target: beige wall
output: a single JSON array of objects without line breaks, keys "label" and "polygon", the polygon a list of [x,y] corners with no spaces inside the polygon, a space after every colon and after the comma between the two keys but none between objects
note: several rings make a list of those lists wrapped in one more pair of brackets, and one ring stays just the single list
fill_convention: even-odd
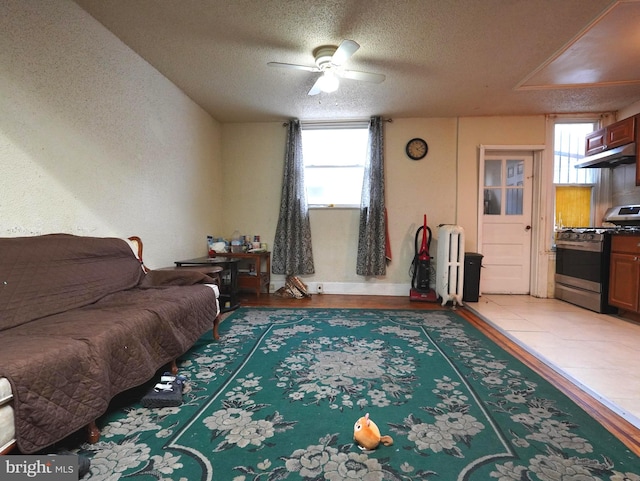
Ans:
[{"label": "beige wall", "polygon": [[[311,209],[310,216],[316,274],[303,277],[312,287],[323,282],[325,292],[360,293],[374,293],[406,296],[410,280],[409,269],[414,252],[415,233],[426,213],[434,236],[430,252],[433,257],[437,252],[437,226],[441,224],[459,224],[465,229],[467,250],[476,251],[478,167],[478,146],[482,144],[503,145],[524,145],[545,144],[545,116],[525,117],[486,117],[455,119],[397,119],[385,124],[385,154],[386,200],[389,218],[389,230],[393,259],[384,278],[365,278],[355,274],[359,213],[357,209]],[[229,237],[236,228],[241,234],[258,235],[271,246],[273,242],[278,215],[284,155],[285,131],[281,122],[270,123],[226,124],[222,125],[225,210],[221,231],[214,234]],[[410,161],[404,153],[405,143],[413,137],[422,137],[429,143],[429,155],[421,161]],[[276,287],[282,283],[282,276],[273,276]]]},{"label": "beige wall", "polygon": [[461,118],[459,124],[459,135],[458,197],[458,223],[466,228],[466,246],[468,251],[478,251],[477,241],[478,215],[477,207],[478,191],[478,149],[480,145],[492,145],[496,146],[505,145],[545,145],[545,116],[527,116],[525,117],[483,117]]},{"label": "beige wall", "polygon": [[174,260],[205,252],[206,235],[219,227],[221,216],[221,126],[165,78],[75,4],[67,1],[33,2],[11,0],[0,3],[0,161],[2,196],[0,200],[0,236],[17,236],[59,232],[100,236],[141,236],[145,244],[145,260],[150,267],[170,265]]},{"label": "beige wall", "polygon": [[270,123],[240,123],[222,124],[222,164],[221,173],[224,180],[220,185],[223,195],[224,214],[219,229],[211,234],[217,237],[230,238],[234,231],[238,230],[241,235],[261,235],[261,241],[272,245],[278,217],[286,131],[281,122]]},{"label": "beige wall", "polygon": [[[456,139],[455,119],[399,119],[385,125],[385,173],[387,181],[386,192],[393,260],[384,278],[368,279],[355,275],[359,213],[358,209],[313,209],[309,212],[316,274],[304,278],[307,283],[323,282],[326,292],[373,292],[361,283],[385,284],[386,294],[406,293],[409,280],[408,271],[412,257],[415,231],[422,222],[422,215],[426,213],[435,235],[435,226],[441,223],[455,223],[455,160]],[[223,146],[225,209],[222,231],[214,235],[228,237],[237,229],[241,234],[260,235],[262,240],[272,246],[279,213],[286,132],[281,122],[248,124],[223,124]],[[416,136],[424,137],[429,143],[429,155],[419,163],[409,160],[403,152],[407,140]],[[273,276],[275,285],[282,284],[282,276]]]},{"label": "beige wall", "polygon": [[[370,287],[362,284],[384,284],[387,294],[406,294],[409,279],[408,272],[413,253],[413,242],[416,229],[421,225],[423,213],[427,215],[435,236],[438,223],[455,223],[455,175],[456,119],[399,119],[385,125],[386,192],[393,260],[383,278],[366,279],[355,274],[359,215],[358,209],[314,209],[310,211],[315,269],[316,274],[303,279],[310,283],[323,282],[326,292],[372,292]],[[222,231],[214,235],[228,237],[237,229],[242,234],[260,235],[262,240],[272,246],[278,217],[283,172],[286,131],[281,122],[223,125],[223,161],[225,208]],[[415,162],[408,159],[404,152],[406,140],[420,135],[429,142],[429,155],[421,161]],[[283,283],[282,276],[273,276],[276,286]]]}]

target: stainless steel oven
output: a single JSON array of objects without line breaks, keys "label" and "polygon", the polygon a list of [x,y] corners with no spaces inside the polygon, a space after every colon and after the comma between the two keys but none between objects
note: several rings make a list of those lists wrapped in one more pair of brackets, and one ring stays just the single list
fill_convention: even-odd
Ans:
[{"label": "stainless steel oven", "polygon": [[556,256],[555,297],[597,312],[607,313],[616,311],[608,303],[609,269],[611,232],[606,229],[573,228],[564,230],[556,233]]},{"label": "stainless steel oven", "polygon": [[555,297],[597,312],[606,313],[617,312],[616,308],[609,306],[608,301],[611,237],[618,232],[640,231],[640,205],[629,205],[609,208],[603,219],[603,227],[568,228],[557,232],[555,237],[556,245]]}]

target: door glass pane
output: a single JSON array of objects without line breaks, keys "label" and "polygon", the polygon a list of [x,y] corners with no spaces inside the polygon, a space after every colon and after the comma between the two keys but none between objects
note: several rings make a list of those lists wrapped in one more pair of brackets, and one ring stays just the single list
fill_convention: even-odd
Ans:
[{"label": "door glass pane", "polygon": [[498,188],[484,189],[484,215],[501,215],[501,203],[502,189]]},{"label": "door glass pane", "polygon": [[507,190],[506,188],[505,215],[522,215],[523,209],[524,168],[524,161],[521,159],[509,160],[506,161],[506,182]]},{"label": "door glass pane", "polygon": [[485,162],[484,183],[485,187],[484,192],[484,215],[501,215],[502,203],[502,183],[503,185],[502,174],[503,164],[502,159],[487,159]]},{"label": "door glass pane", "polygon": [[487,159],[485,162],[485,181],[484,185],[487,187],[498,187],[502,185],[502,159]]},{"label": "door glass pane", "polygon": [[506,188],[506,215],[522,215],[523,211],[523,187],[518,187],[514,188]]},{"label": "door glass pane", "polygon": [[507,173],[506,186],[522,186],[524,179],[524,164],[523,160],[507,160]]}]

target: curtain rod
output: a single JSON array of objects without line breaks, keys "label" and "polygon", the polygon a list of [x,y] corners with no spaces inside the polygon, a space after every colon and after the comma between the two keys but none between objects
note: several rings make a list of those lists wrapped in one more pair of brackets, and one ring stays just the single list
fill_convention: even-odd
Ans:
[{"label": "curtain rod", "polygon": [[[301,121],[301,124],[312,125],[329,125],[333,124],[335,125],[346,124],[354,124],[366,122],[369,122],[369,119],[359,119],[361,120],[354,119],[349,120],[337,120],[307,121]],[[392,123],[394,119],[390,118],[382,118],[383,122]],[[289,122],[284,122],[281,126],[285,127],[289,125]]]}]

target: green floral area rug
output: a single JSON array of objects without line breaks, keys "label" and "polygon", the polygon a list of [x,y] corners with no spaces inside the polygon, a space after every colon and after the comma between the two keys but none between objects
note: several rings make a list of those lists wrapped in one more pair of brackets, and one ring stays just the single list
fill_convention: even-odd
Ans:
[{"label": "green floral area rug", "polygon": [[[180,372],[188,378],[181,407],[146,410],[139,403],[113,411],[100,420],[102,436],[100,443],[83,446],[80,452],[91,458],[91,473],[85,480],[162,480],[191,481],[358,480],[369,481],[452,480],[547,481],[640,481],[640,459],[559,391],[527,367],[499,348],[452,310],[286,309],[240,308],[220,325],[221,341],[214,342],[207,333],[179,362]],[[353,441],[354,423],[366,413],[394,443],[364,452]]]}]

